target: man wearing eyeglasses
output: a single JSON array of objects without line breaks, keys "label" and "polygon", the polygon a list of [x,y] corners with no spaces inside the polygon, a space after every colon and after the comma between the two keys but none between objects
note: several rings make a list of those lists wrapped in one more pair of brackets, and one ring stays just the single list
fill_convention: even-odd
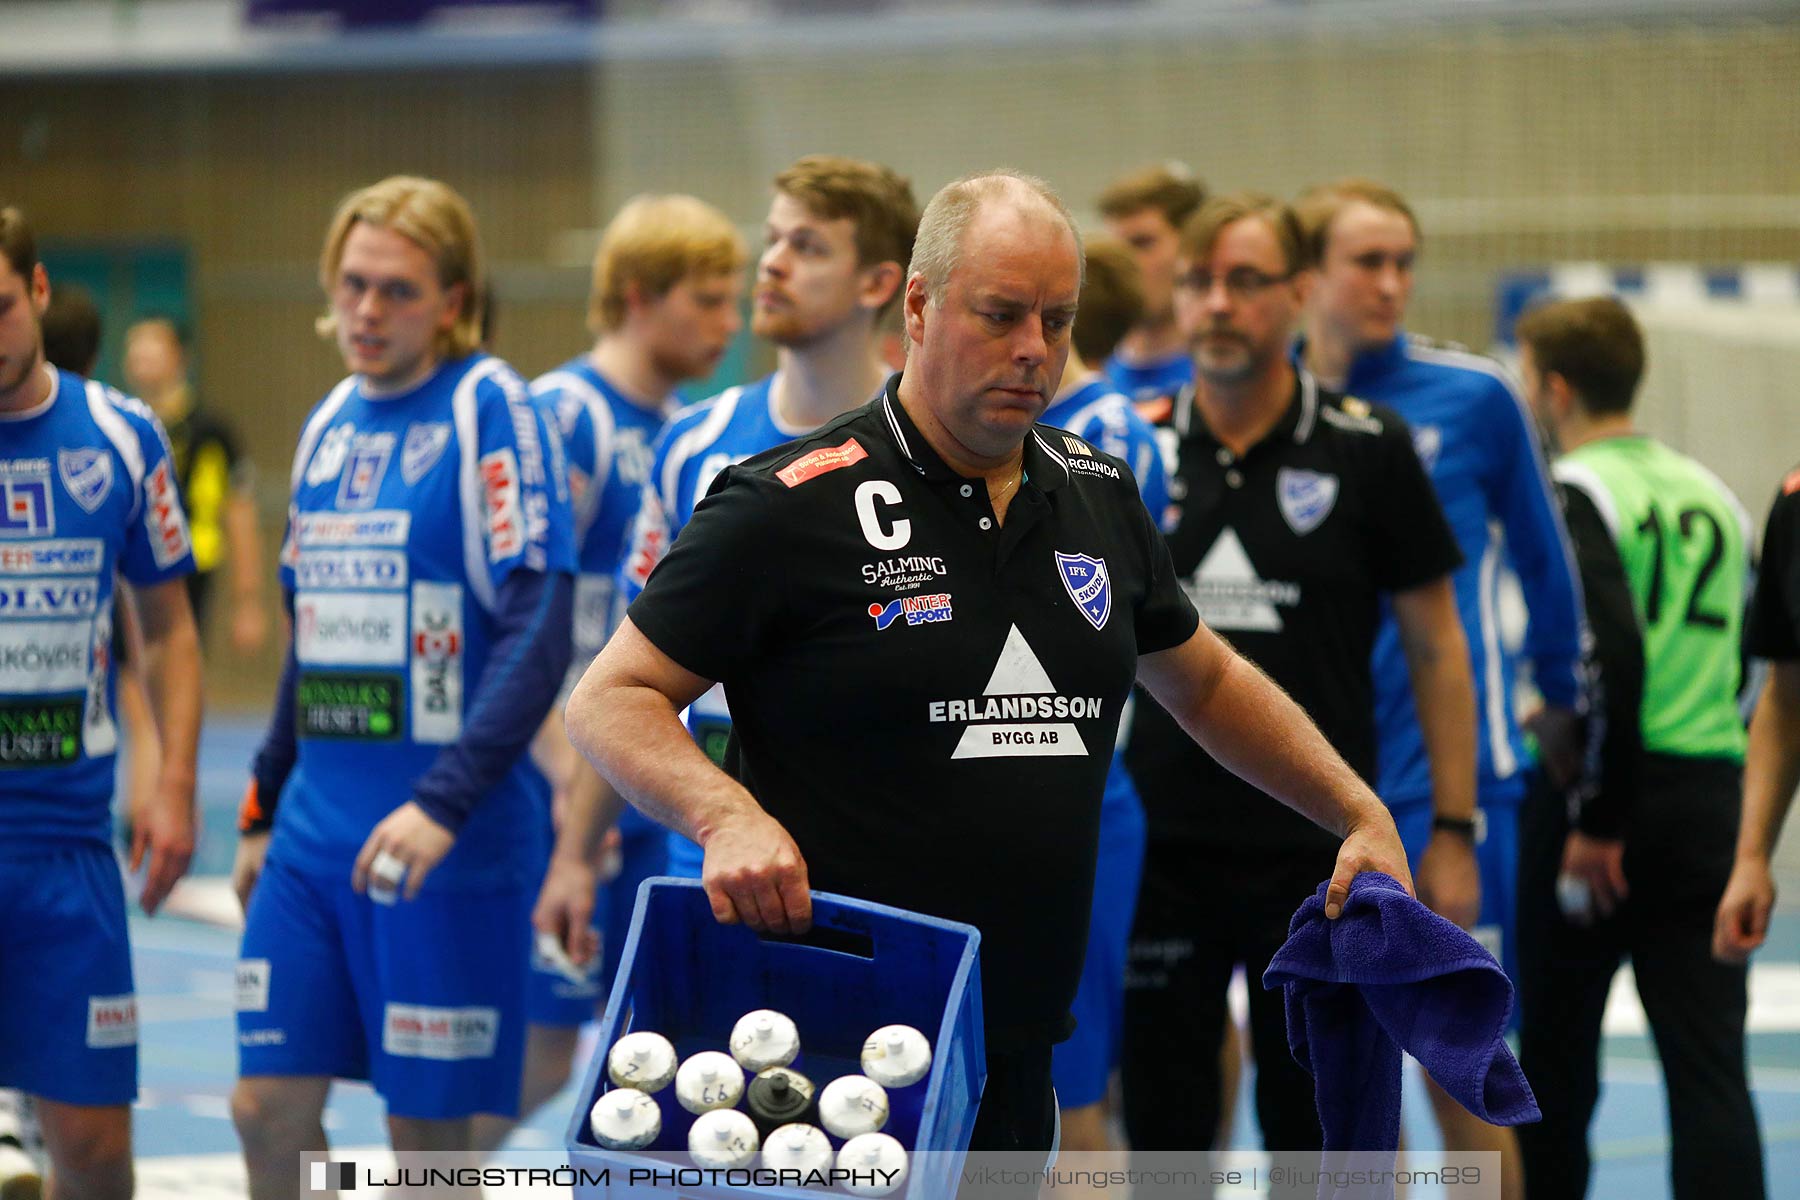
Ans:
[{"label": "man wearing eyeglasses", "polygon": [[[1202,618],[1299,701],[1350,765],[1368,780],[1376,766],[1370,661],[1383,596],[1392,597],[1426,728],[1439,815],[1466,823],[1474,806],[1474,704],[1467,655],[1449,578],[1461,558],[1403,423],[1391,412],[1328,390],[1289,359],[1289,340],[1312,283],[1295,214],[1271,197],[1239,192],[1204,204],[1182,231],[1174,308],[1196,362],[1196,387],[1172,418],[1180,437],[1171,491],[1178,514],[1168,541],[1175,569]],[[1126,759],[1143,795],[1150,830],[1128,979],[1124,1066],[1126,1127],[1133,1147],[1153,1151],[1209,1147],[1217,1125],[1219,1041],[1231,971],[1241,963],[1249,974],[1257,1111],[1267,1149],[1316,1151],[1323,1141],[1309,1078],[1288,1053],[1281,995],[1259,984],[1297,906],[1332,870],[1332,841],[1268,801],[1189,740],[1164,710],[1145,702],[1137,712]]]}]

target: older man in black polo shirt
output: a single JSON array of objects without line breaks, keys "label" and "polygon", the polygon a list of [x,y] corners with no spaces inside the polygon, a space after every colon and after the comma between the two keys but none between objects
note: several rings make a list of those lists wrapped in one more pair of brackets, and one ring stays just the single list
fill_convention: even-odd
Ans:
[{"label": "older man in black polo shirt", "polygon": [[[981,929],[989,1077],[973,1145],[983,1149],[1047,1149],[1054,1129],[1049,1047],[1065,1035],[1081,964],[1102,791],[1120,712],[1136,678],[1220,759],[1343,839],[1332,880],[1334,917],[1360,869],[1410,878],[1388,813],[1286,696],[1199,623],[1125,465],[1037,421],[1062,375],[1082,275],[1080,238],[1066,208],[1041,181],[1000,172],[951,183],[926,207],[905,292],[908,367],[877,399],[796,442],[725,471],[569,701],[569,735],[631,802],[705,847],[704,882],[717,918],[783,934],[809,926],[811,885],[972,923]],[[714,767],[685,733],[675,714],[716,680],[726,685],[742,755],[735,781]]]},{"label": "older man in black polo shirt", "polygon": [[[1170,491],[1180,514],[1168,540],[1174,567],[1201,617],[1295,697],[1354,768],[1370,778],[1376,762],[1370,659],[1383,597],[1391,598],[1405,646],[1432,770],[1438,817],[1462,833],[1437,842],[1420,862],[1421,896],[1473,919],[1477,884],[1472,842],[1475,779],[1474,700],[1465,644],[1449,580],[1460,555],[1403,424],[1393,412],[1327,391],[1290,361],[1288,344],[1308,286],[1299,227],[1287,207],[1266,196],[1239,194],[1208,201],[1182,230],[1176,313],[1194,348],[1198,383],[1177,405],[1178,461]],[[1280,994],[1260,987],[1260,976],[1287,933],[1294,897],[1330,868],[1338,847],[1324,832],[1276,806],[1189,740],[1181,711],[1142,704],[1133,723],[1127,761],[1146,805],[1149,838],[1128,974],[1123,1064],[1127,1131],[1135,1150],[1210,1148],[1219,1113],[1217,1044],[1234,963],[1250,976],[1250,1012],[1257,1071],[1256,1104],[1266,1148],[1282,1151],[1316,1150],[1323,1140],[1311,1080],[1289,1055]]]}]

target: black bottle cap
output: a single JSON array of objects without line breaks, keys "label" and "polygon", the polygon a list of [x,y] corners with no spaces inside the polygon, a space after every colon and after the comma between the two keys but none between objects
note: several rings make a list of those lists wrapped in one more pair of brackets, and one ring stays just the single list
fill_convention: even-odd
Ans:
[{"label": "black bottle cap", "polygon": [[746,1108],[764,1138],[778,1126],[803,1121],[813,1106],[815,1089],[811,1081],[799,1073],[783,1067],[772,1067],[752,1078],[747,1090]]}]

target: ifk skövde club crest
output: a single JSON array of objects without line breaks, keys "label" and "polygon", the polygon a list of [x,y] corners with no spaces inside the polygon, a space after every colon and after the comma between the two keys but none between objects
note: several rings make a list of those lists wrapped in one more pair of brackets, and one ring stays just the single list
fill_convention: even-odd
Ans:
[{"label": "ifk sk\u00f6vde club crest", "polygon": [[1335,476],[1302,469],[1282,468],[1277,474],[1278,503],[1284,519],[1297,535],[1305,535],[1320,525],[1332,509],[1339,494],[1339,479]]},{"label": "ifk sk\u00f6vde club crest", "polygon": [[1071,555],[1054,551],[1054,556],[1059,575],[1074,603],[1096,630],[1102,629],[1110,614],[1111,600],[1110,577],[1104,560],[1081,554]]}]

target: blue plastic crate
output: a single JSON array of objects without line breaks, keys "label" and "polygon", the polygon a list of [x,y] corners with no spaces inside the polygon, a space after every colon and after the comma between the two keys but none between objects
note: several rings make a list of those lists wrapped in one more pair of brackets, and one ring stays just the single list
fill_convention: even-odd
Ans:
[{"label": "blue plastic crate", "polygon": [[[860,1048],[873,1030],[894,1023],[913,1025],[933,1040],[932,1070],[921,1084],[891,1091],[888,1131],[909,1150],[945,1151],[912,1162],[913,1172],[893,1200],[950,1200],[971,1137],[986,1073],[978,951],[980,934],[974,927],[834,894],[812,892],[814,933],[796,940],[764,939],[743,927],[718,925],[699,881],[658,877],[643,881],[586,1080],[566,1138],[572,1166],[611,1169],[609,1186],[576,1188],[582,1200],[675,1197],[669,1189],[626,1183],[630,1166],[667,1167],[671,1153],[686,1162],[687,1133],[695,1118],[680,1107],[671,1084],[656,1096],[662,1111],[662,1134],[643,1154],[598,1147],[587,1122],[591,1105],[612,1086],[605,1076],[605,1054],[621,1035],[644,1028],[669,1037],[681,1059],[702,1050],[728,1051],[729,1034],[739,1017],[754,1009],[771,1008],[791,1016],[800,1032],[801,1054],[792,1066],[820,1087],[842,1075],[860,1073]],[[746,1188],[681,1187],[681,1197],[742,1197]],[[760,1194],[794,1200],[820,1200],[818,1189],[769,1188]]]}]

